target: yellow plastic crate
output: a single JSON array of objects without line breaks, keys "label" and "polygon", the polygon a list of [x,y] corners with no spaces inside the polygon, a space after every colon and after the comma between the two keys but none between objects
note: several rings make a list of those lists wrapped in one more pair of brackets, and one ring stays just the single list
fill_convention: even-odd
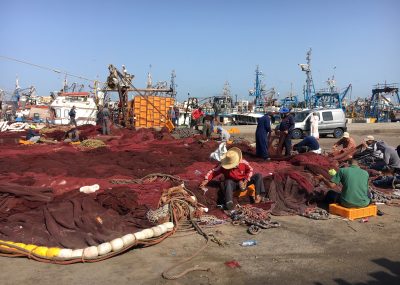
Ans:
[{"label": "yellow plastic crate", "polygon": [[329,207],[329,213],[337,215],[348,218],[348,219],[352,220],[365,217],[373,216],[377,216],[377,206],[372,204],[366,207],[360,208],[346,208],[337,204],[330,204]]}]

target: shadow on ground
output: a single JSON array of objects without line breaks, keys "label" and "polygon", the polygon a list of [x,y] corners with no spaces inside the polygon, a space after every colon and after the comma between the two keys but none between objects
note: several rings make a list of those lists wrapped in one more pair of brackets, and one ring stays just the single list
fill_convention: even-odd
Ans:
[{"label": "shadow on ground", "polygon": [[[352,283],[340,278],[332,280],[339,285],[372,285],[383,284],[387,285],[396,284],[400,284],[400,262],[392,261],[388,259],[384,258],[376,259],[371,261],[388,270],[386,271],[379,271],[373,272],[368,275],[374,279],[366,282],[360,282]],[[316,281],[315,285],[322,285],[324,284]],[[386,272],[389,271],[390,273]]]}]

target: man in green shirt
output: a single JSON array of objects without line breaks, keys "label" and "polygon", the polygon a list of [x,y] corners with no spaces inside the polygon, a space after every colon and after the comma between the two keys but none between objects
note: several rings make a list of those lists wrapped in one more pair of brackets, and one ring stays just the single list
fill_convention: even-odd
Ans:
[{"label": "man in green shirt", "polygon": [[356,160],[352,159],[350,162],[350,167],[340,168],[338,172],[332,177],[331,181],[336,184],[342,184],[342,192],[338,198],[340,205],[349,208],[356,208],[365,207],[370,204],[370,199],[368,196],[368,181],[369,177],[368,173],[364,170],[360,169]]}]

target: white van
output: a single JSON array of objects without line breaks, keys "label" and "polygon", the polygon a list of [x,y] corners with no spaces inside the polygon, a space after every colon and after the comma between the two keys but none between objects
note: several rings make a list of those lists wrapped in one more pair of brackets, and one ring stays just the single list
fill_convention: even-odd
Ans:
[{"label": "white van", "polygon": [[293,131],[292,138],[294,139],[298,139],[310,134],[310,118],[312,113],[316,112],[319,118],[319,122],[318,127],[320,136],[323,137],[329,134],[333,134],[333,137],[338,138],[342,137],[344,132],[347,131],[347,119],[345,118],[345,114],[343,110],[339,108],[340,109],[323,109],[307,110],[294,113],[295,127]]}]

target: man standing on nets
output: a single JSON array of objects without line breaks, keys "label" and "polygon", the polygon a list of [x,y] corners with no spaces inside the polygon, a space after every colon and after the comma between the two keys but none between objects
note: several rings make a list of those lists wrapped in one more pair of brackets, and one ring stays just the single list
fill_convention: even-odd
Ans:
[{"label": "man standing on nets", "polygon": [[256,130],[256,155],[259,157],[264,158],[262,159],[267,160],[269,159],[268,150],[268,140],[269,134],[271,131],[271,125],[270,116],[266,113],[263,117],[259,118]]},{"label": "man standing on nets", "polygon": [[71,126],[72,124],[76,127],[77,127],[77,123],[75,119],[76,117],[76,108],[77,107],[73,106],[72,107],[68,114],[70,118],[70,122]]},{"label": "man standing on nets", "polygon": [[261,174],[257,173],[253,175],[253,169],[247,161],[242,158],[242,153],[240,149],[235,146],[227,151],[227,153],[221,157],[220,163],[206,174],[205,178],[200,185],[200,188],[205,187],[208,182],[221,174],[224,176],[224,193],[226,208],[229,210],[233,209],[233,191],[244,191],[247,189],[247,185],[254,184],[256,193],[255,203],[260,203],[265,192],[264,185]]},{"label": "man standing on nets", "polygon": [[204,112],[203,112],[201,107],[199,107],[192,112],[191,117],[191,127],[195,127],[195,130],[198,130],[198,126],[200,125],[203,115],[204,117]]},{"label": "man standing on nets", "polygon": [[292,134],[295,124],[294,119],[290,113],[289,109],[285,107],[280,108],[281,120],[279,127],[278,125],[278,131],[282,133],[284,133],[285,137],[284,138],[285,156],[289,156],[291,151],[292,146],[291,142]]},{"label": "man standing on nets", "polygon": [[106,104],[101,111],[102,130],[103,135],[109,135],[111,134],[110,129],[111,122],[110,121],[110,112],[108,108],[108,105]]}]

